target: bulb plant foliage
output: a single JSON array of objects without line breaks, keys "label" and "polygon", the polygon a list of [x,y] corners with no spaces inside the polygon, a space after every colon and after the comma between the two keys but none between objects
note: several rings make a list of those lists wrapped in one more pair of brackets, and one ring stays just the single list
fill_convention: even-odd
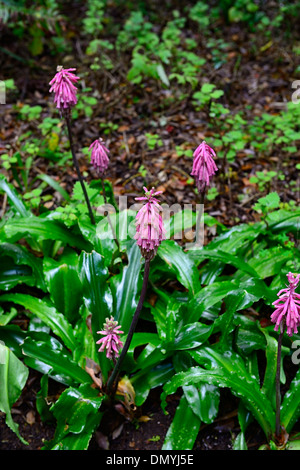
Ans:
[{"label": "bulb plant foliage", "polygon": [[[162,387],[161,404],[165,411],[167,396],[180,389],[182,394],[172,422],[162,445],[165,450],[192,450],[201,425],[213,423],[218,416],[222,388],[228,388],[239,400],[238,416],[240,431],[233,441],[234,449],[247,449],[247,428],[253,421],[261,428],[268,446],[289,448],[293,440],[293,429],[300,416],[300,374],[293,361],[292,340],[299,340],[299,292],[298,288],[300,259],[296,244],[286,236],[298,236],[299,209],[290,210],[277,207],[255,223],[245,223],[229,228],[204,213],[204,224],[216,227],[216,237],[204,246],[196,246],[191,250],[174,239],[180,220],[187,215],[183,210],[165,221],[160,204],[163,194],[150,186],[135,198],[142,203],[138,212],[117,207],[112,185],[103,179],[109,171],[108,149],[98,135],[90,147],[92,164],[98,177],[88,184],[78,171],[79,181],[64,208],[46,210],[37,217],[27,202],[4,177],[0,175],[0,191],[8,196],[9,207],[0,227],[0,380],[0,410],[5,413],[7,424],[25,443],[11,412],[25,385],[30,367],[42,374],[36,407],[42,420],[56,422],[56,431],[52,440],[45,443],[43,449],[87,449],[107,410],[114,407],[129,419],[138,420],[135,410],[143,404],[153,388]],[[212,179],[216,177],[218,155],[207,142],[196,143],[192,173],[202,201]],[[75,79],[70,70],[60,68],[51,84],[57,105],[70,126],[70,108],[76,106]],[[53,404],[48,401],[48,386],[52,379],[65,387]],[[112,219],[95,210],[96,200],[98,207],[109,201],[117,209]],[[289,364],[289,388],[277,401],[278,391],[286,381],[284,364]],[[135,228],[135,233],[120,237],[122,220]],[[23,330],[15,320],[18,315],[26,316],[28,327]],[[263,353],[265,360],[263,378],[259,359]],[[192,213],[192,227],[196,225],[196,214]],[[110,237],[98,236],[106,232],[114,235]],[[152,323],[151,333],[145,326]],[[284,289],[287,277],[289,285]]]}]

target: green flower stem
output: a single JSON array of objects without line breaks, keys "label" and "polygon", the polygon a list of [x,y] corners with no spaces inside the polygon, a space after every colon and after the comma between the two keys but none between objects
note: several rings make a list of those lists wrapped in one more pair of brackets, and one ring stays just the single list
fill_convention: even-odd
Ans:
[{"label": "green flower stem", "polygon": [[91,205],[89,199],[87,192],[82,175],[81,174],[77,158],[75,152],[74,148],[73,141],[71,126],[71,121],[69,116],[65,116],[66,121],[67,125],[68,133],[70,144],[71,151],[74,165],[77,173],[78,179],[81,185],[88,209],[90,218],[92,224],[95,225],[95,220]]},{"label": "green flower stem", "polygon": [[117,362],[107,383],[107,394],[114,394],[116,389],[117,381],[121,366],[127,352],[129,348],[139,317],[145,298],[148,284],[150,267],[150,259],[145,259],[145,263],[143,283],[140,297],[135,313],[133,317],[125,343]]},{"label": "green flower stem", "polygon": [[201,219],[204,212],[204,208],[205,192],[205,188],[200,194],[200,205],[202,206],[198,213],[197,217],[196,226],[196,241],[195,245],[197,246],[201,244],[199,243],[198,242],[199,236]]}]

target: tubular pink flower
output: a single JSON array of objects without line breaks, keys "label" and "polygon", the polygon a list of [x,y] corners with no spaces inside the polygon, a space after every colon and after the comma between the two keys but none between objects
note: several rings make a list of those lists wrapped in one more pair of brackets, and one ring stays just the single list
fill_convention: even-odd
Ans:
[{"label": "tubular pink flower", "polygon": [[120,348],[122,350],[123,344],[120,339],[120,335],[124,333],[124,332],[120,330],[121,326],[119,326],[117,321],[115,321],[111,315],[111,318],[106,318],[106,321],[103,326],[103,330],[96,332],[100,334],[104,335],[104,337],[97,341],[96,344],[101,344],[100,349],[99,347],[99,352],[103,352],[106,348],[106,357],[109,359],[113,359],[119,355]]},{"label": "tubular pink flower", "polygon": [[218,169],[213,159],[216,155],[213,149],[207,145],[204,140],[196,149],[193,155],[194,156],[192,172],[191,175],[195,177],[197,186],[199,193],[204,192],[206,187],[209,186],[211,177],[213,176]]},{"label": "tubular pink flower", "polygon": [[89,151],[92,151],[91,156],[91,162],[94,168],[102,175],[104,174],[108,167],[109,163],[109,159],[107,153],[109,153],[109,151],[104,144],[102,138],[99,138],[94,141],[89,147]]},{"label": "tubular pink flower", "polygon": [[57,72],[53,79],[49,83],[51,86],[49,92],[55,92],[54,101],[58,109],[69,109],[77,103],[77,99],[76,95],[77,89],[74,84],[76,84],[80,77],[75,76],[72,71],[76,70],[75,68],[65,69],[61,66],[57,66]]},{"label": "tubular pink flower", "polygon": [[277,294],[279,298],[273,304],[276,308],[276,309],[271,316],[271,322],[276,323],[275,327],[275,331],[277,331],[280,325],[286,324],[287,330],[287,334],[291,337],[293,333],[297,333],[299,331],[297,329],[300,323],[300,294],[295,293],[295,289],[296,289],[299,283],[300,279],[300,274],[294,274],[290,272],[287,275],[289,285],[286,289],[281,289]]},{"label": "tubular pink flower", "polygon": [[160,191],[155,192],[154,187],[149,191],[144,186],[145,196],[136,198],[138,200],[147,201],[145,205],[138,211],[136,218],[136,233],[134,238],[137,240],[137,243],[141,250],[142,256],[148,259],[152,259],[156,255],[157,249],[160,244],[166,237],[159,202],[154,196],[163,193]]}]

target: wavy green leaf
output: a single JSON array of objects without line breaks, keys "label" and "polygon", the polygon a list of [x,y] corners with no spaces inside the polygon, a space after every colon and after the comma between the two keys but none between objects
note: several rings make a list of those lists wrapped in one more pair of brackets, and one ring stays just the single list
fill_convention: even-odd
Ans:
[{"label": "wavy green leaf", "polygon": [[195,264],[200,264],[203,260],[207,259],[220,262],[231,265],[245,273],[246,273],[253,277],[258,277],[258,273],[256,271],[251,265],[240,258],[236,255],[231,255],[231,254],[221,250],[220,249],[212,250],[206,248],[202,248],[204,249],[191,250],[190,255],[194,260]]},{"label": "wavy green leaf", "polygon": [[84,384],[77,388],[71,387],[65,390],[60,396],[56,403],[51,407],[51,411],[57,420],[57,425],[55,435],[52,441],[47,442],[43,449],[50,450],[86,450],[95,429],[99,426],[102,415],[99,410],[103,400],[104,396],[99,396],[99,391],[94,389],[89,385]]},{"label": "wavy green leaf", "polygon": [[213,325],[207,325],[197,322],[185,325],[184,325],[179,331],[174,340],[174,344],[170,347],[175,350],[181,350],[192,349],[198,347],[207,341],[213,330]]},{"label": "wavy green leaf", "polygon": [[257,383],[256,378],[251,376],[245,367],[240,357],[232,352],[228,351],[222,355],[210,348],[206,347],[190,351],[191,356],[200,364],[204,364],[209,370],[196,366],[191,368],[186,372],[181,372],[175,375],[163,388],[162,403],[164,408],[166,404],[166,396],[176,391],[178,387],[186,385],[196,384],[201,382],[211,384],[220,387],[226,387],[230,388],[232,393],[240,398],[251,412],[264,431],[268,438],[275,431],[275,413],[267,397],[261,391]]},{"label": "wavy green leaf", "polygon": [[290,432],[300,416],[300,368],[299,368],[295,377],[292,381],[290,385],[289,389],[286,393],[282,401],[281,412],[282,425],[284,426],[287,432]]},{"label": "wavy green leaf", "polygon": [[46,290],[44,276],[43,277],[42,260],[35,256],[24,247],[20,245],[8,243],[4,243],[0,245],[0,256],[8,256],[12,258],[17,265],[26,265],[30,267],[35,281],[33,285],[35,285],[44,291]]},{"label": "wavy green leaf", "polygon": [[57,261],[50,258],[44,258],[43,267],[48,290],[55,306],[59,312],[63,313],[70,322],[71,322],[79,318],[79,308],[83,301],[82,296],[82,286],[78,272],[78,264],[79,260],[78,255],[74,252],[71,251],[66,253]]},{"label": "wavy green leaf", "polygon": [[89,251],[92,246],[89,242],[84,239],[80,233],[76,233],[67,228],[65,225],[58,221],[48,219],[44,218],[45,219],[34,217],[25,217],[18,219],[12,219],[8,221],[2,229],[4,232],[6,239],[12,243],[28,236],[34,237],[33,238],[38,241],[49,240],[55,240],[60,241],[63,243],[80,249]]},{"label": "wavy green leaf", "polygon": [[105,265],[103,256],[93,250],[91,253],[82,252],[79,259],[79,270],[82,286],[83,297],[87,308],[92,315],[94,324],[97,330],[101,329],[106,318],[112,314],[112,297],[108,283],[108,270]]},{"label": "wavy green leaf", "polygon": [[28,444],[19,433],[19,425],[12,420],[11,409],[13,405],[19,397],[26,383],[29,373],[28,369],[14,354],[8,347],[0,343],[0,410],[6,414],[6,423],[10,428],[19,438],[24,444]]},{"label": "wavy green leaf", "polygon": [[197,321],[201,318],[202,314],[211,307],[223,300],[226,296],[234,290],[237,286],[234,281],[223,281],[221,282],[216,282],[210,285],[203,288],[194,296],[193,296],[188,305],[188,317],[187,321],[190,323]]},{"label": "wavy green leaf", "polygon": [[24,339],[22,346],[22,351],[25,356],[25,361],[27,365],[45,374],[50,375],[53,379],[68,385],[73,385],[77,383],[91,383],[91,379],[85,370],[80,367],[77,363],[73,361],[72,357],[68,350],[61,345],[56,339],[44,333],[39,332]]},{"label": "wavy green leaf", "polygon": [[192,450],[200,428],[201,422],[198,416],[195,415],[189,405],[185,395],[180,400],[180,402],[177,408],[172,422],[167,432],[162,448],[162,450]]},{"label": "wavy green leaf", "polygon": [[16,265],[12,258],[3,256],[0,259],[1,264],[0,267],[0,290],[8,291],[17,285],[23,283],[31,286],[35,286],[35,279],[33,275],[30,267],[25,265],[22,266]]},{"label": "wavy green leaf", "polygon": [[16,213],[23,217],[27,218],[29,217],[33,217],[31,213],[25,206],[20,195],[19,195],[15,189],[12,184],[8,183],[3,175],[0,175],[0,190],[6,193],[11,204]]},{"label": "wavy green leaf", "polygon": [[[102,330],[106,318],[112,316],[112,296],[108,282],[108,276],[109,274],[103,256],[93,250],[91,253],[82,252],[79,259],[79,271],[82,284],[82,290],[84,302],[87,309],[91,315],[91,324],[94,340],[96,341],[101,338],[97,335],[97,331]],[[105,353],[99,353],[98,356],[103,376],[107,377],[108,372],[111,367],[110,361],[106,358]]]},{"label": "wavy green leaf", "polygon": [[173,365],[169,362],[162,363],[160,360],[155,367],[149,368],[149,367],[142,370],[131,378],[131,382],[134,388],[136,396],[135,397],[135,402],[137,406],[141,406],[145,401],[148,396],[151,389],[161,386],[167,382],[174,374],[174,370]]},{"label": "wavy green leaf", "polygon": [[37,175],[36,179],[40,179],[45,182],[50,186],[56,191],[60,193],[63,198],[68,201],[70,200],[70,196],[59,183],[52,178],[47,174],[40,174],[42,175]]},{"label": "wavy green leaf", "polygon": [[139,300],[142,281],[141,270],[143,265],[140,250],[135,241],[129,241],[127,244],[127,252],[128,264],[122,268],[122,271],[111,279],[110,284],[113,297],[113,303],[114,317],[122,327],[122,330],[127,334]]},{"label": "wavy green leaf", "polygon": [[13,293],[9,294],[5,294],[0,297],[0,302],[12,302],[21,305],[39,318],[63,341],[66,346],[72,350],[75,349],[76,345],[73,328],[71,324],[67,320],[64,315],[57,311],[53,305],[46,301],[27,294]]},{"label": "wavy green leaf", "polygon": [[180,283],[189,290],[190,294],[194,295],[198,292],[201,287],[199,279],[199,273],[197,268],[195,264],[190,256],[188,252],[184,252],[182,248],[173,240],[164,240],[158,249],[157,255],[164,260],[168,267],[171,272],[175,275]]},{"label": "wavy green leaf", "polygon": [[18,358],[22,357],[22,352],[21,345],[24,341],[27,335],[27,333],[18,326],[9,324],[9,325],[1,326],[0,331],[0,339]]},{"label": "wavy green leaf", "polygon": [[260,227],[263,225],[259,223],[254,225],[242,224],[233,227],[225,232],[224,232],[214,239],[209,245],[209,250],[222,250],[222,252],[227,252],[231,254],[231,255],[236,254],[238,250],[247,245],[258,237],[260,233]]}]

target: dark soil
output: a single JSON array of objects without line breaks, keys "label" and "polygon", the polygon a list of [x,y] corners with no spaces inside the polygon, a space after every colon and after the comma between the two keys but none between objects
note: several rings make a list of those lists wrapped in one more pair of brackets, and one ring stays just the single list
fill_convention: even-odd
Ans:
[{"label": "dark soil", "polygon": [[[161,450],[165,436],[171,423],[180,398],[179,394],[169,396],[166,410],[169,414],[164,414],[160,405],[161,388],[153,389],[143,406],[138,411],[138,415],[142,417],[142,421],[129,422],[116,413],[112,413],[103,419],[99,428],[92,438],[89,447],[90,451],[103,450],[117,451],[126,450],[157,450]],[[55,431],[55,423],[43,423],[40,418],[35,405],[35,397],[39,387],[39,374],[31,370],[27,384],[20,398],[12,410],[13,419],[19,426],[19,431],[22,437],[27,441],[28,445],[23,444],[16,435],[5,423],[5,415],[0,413],[0,450],[41,450],[45,442],[53,438]],[[208,450],[232,450],[232,440],[239,432],[239,426],[237,418],[237,408],[238,402],[231,394],[229,390],[223,389],[221,395],[220,410],[219,415],[213,424],[202,424],[193,451]],[[247,445],[249,450],[256,449],[265,442],[263,434],[258,427],[254,426],[249,429]],[[52,381],[52,386],[59,394],[62,390],[62,386]]]}]

